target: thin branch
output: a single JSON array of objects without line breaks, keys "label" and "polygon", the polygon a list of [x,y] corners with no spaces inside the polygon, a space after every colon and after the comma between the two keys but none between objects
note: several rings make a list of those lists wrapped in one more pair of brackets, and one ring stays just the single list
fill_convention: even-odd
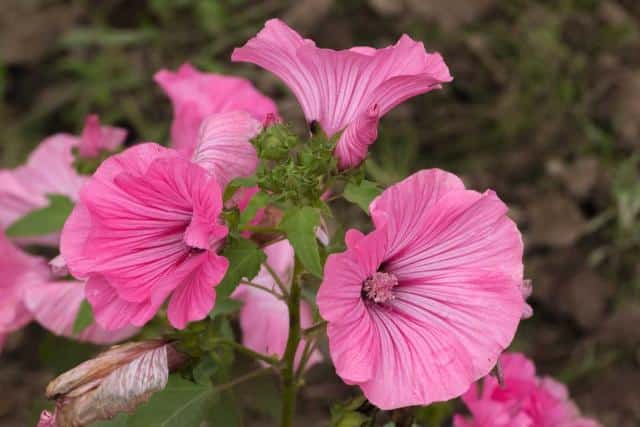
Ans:
[{"label": "thin branch", "polygon": [[243,375],[238,377],[231,381],[214,387],[214,392],[221,392],[229,389],[234,387],[239,384],[247,381],[264,374],[273,370],[271,367],[264,367],[266,368],[261,368],[247,373]]},{"label": "thin branch", "polygon": [[288,290],[284,284],[281,279],[272,267],[266,261],[262,264],[267,270],[274,280],[280,289],[284,298],[287,299],[289,294]]},{"label": "thin branch", "polygon": [[241,284],[256,288],[268,293],[272,294],[272,295],[281,300],[285,300],[285,297],[282,295],[265,286],[253,282],[242,280],[241,279],[240,284]]},{"label": "thin branch", "polygon": [[232,340],[221,340],[217,340],[217,344],[227,345],[231,347],[237,351],[246,355],[250,357],[267,363],[271,365],[275,366],[280,364],[280,360],[277,358],[265,355],[261,353],[256,352]]},{"label": "thin branch", "polygon": [[305,338],[306,337],[310,336],[324,329],[327,324],[327,321],[323,320],[322,320],[307,328],[302,330],[302,334]]}]

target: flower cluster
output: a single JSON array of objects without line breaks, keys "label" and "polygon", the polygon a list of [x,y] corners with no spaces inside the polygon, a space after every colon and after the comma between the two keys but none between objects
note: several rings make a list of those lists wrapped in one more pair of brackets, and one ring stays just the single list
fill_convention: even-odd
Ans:
[{"label": "flower cluster", "polygon": [[454,419],[454,427],[598,427],[598,422],[581,416],[576,406],[569,398],[566,386],[549,377],[537,377],[533,363],[523,355],[518,353],[506,353],[500,358],[504,379],[504,386],[499,386],[497,378],[487,377],[479,384],[475,384],[461,397],[473,416],[469,418],[457,414]]},{"label": "flower cluster", "polygon": [[[492,191],[469,190],[456,175],[439,169],[422,170],[380,192],[364,192],[357,198],[370,215],[373,228],[367,235],[353,228],[344,236],[345,252],[334,252],[343,242],[339,234],[331,235],[331,201],[347,194],[345,188],[361,188],[369,147],[377,138],[379,122],[387,112],[406,99],[440,88],[452,78],[442,57],[404,34],[393,46],[380,49],[361,47],[338,51],[320,48],[278,20],[270,20],[256,36],[232,53],[232,60],[253,63],[277,75],[297,97],[307,121],[310,136],[303,139],[284,124],[274,103],[243,78],[204,73],[185,63],[177,72],[159,70],[154,79],[172,100],[174,113],[170,147],[143,141],[121,151],[125,131],[100,125],[96,116],[89,116],[81,136],[57,135],[45,140],[21,169],[0,172],[0,225],[14,241],[0,235],[0,340],[33,318],[53,332],[98,343],[116,342],[132,336],[155,318],[171,330],[170,339],[192,357],[204,357],[208,351],[193,351],[191,340],[221,305],[237,304],[242,345],[214,335],[206,346],[231,345],[279,371],[283,380],[283,425],[290,425],[295,392],[306,369],[323,360],[316,335],[326,327],[331,362],[345,383],[358,386],[372,404],[384,410],[445,401],[461,395],[494,368],[503,351],[510,345],[521,319],[532,314],[525,300],[531,290],[523,276],[523,241],[505,203]],[[534,379],[532,372],[526,386],[514,380],[513,392],[497,390],[489,378],[480,397],[473,389],[463,396],[475,419],[456,418],[456,426],[486,426],[486,411],[499,411],[507,425],[566,425],[531,421],[560,401],[557,416],[576,416],[555,382]],[[44,413],[41,425],[55,425],[81,412],[85,420],[101,419],[87,407],[106,392],[115,403],[105,414],[132,409],[115,384],[125,377],[135,380],[133,361],[146,358],[144,351],[122,359],[117,348],[118,364],[108,377],[106,370],[85,398],[79,399],[76,389],[63,389],[55,414]],[[143,384],[132,384],[136,404],[167,384],[166,340],[150,345],[161,372]],[[64,227],[26,236],[16,232],[29,218],[55,210],[56,203],[69,207]],[[59,245],[61,255],[51,260],[52,272],[43,259],[29,255],[15,245]],[[93,316],[82,331],[77,330],[77,317],[85,298]],[[508,380],[512,375],[511,358],[504,361]],[[75,368],[73,378],[85,371]]]}]

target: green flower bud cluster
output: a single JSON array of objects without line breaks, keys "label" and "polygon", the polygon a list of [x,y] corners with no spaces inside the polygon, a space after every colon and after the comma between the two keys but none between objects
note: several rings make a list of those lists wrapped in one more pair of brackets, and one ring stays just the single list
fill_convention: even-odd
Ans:
[{"label": "green flower bud cluster", "polygon": [[254,139],[253,142],[261,162],[256,173],[257,181],[261,189],[273,195],[274,199],[280,201],[289,201],[298,206],[320,206],[320,197],[327,189],[330,183],[342,174],[337,167],[337,163],[333,155],[336,140],[327,138],[323,133],[317,133],[305,141],[296,136],[286,125],[277,124],[268,128]]}]

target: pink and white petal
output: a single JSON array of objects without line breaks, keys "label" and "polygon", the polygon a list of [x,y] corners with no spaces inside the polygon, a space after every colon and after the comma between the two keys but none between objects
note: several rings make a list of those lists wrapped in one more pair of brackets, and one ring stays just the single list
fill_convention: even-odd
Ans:
[{"label": "pink and white petal", "polygon": [[369,311],[376,329],[375,335],[380,349],[372,378],[366,382],[359,384],[365,395],[373,404],[384,410],[417,405],[426,405],[433,402],[449,400],[462,394],[473,381],[473,363],[462,343],[451,333],[449,326],[435,317],[431,319],[419,318],[414,313],[397,311],[395,304],[392,309],[388,309],[375,307]]},{"label": "pink and white petal", "polygon": [[175,72],[163,70],[156,73],[154,79],[171,99],[174,110],[174,119],[171,130],[172,143],[173,147],[183,151],[190,155],[197,144],[198,131],[204,118],[215,113],[234,111],[245,111],[252,115],[256,120],[261,121],[271,114],[277,116],[277,109],[273,101],[259,92],[248,80],[242,78],[201,72],[195,69],[189,64],[184,64]]},{"label": "pink and white petal", "polygon": [[227,259],[211,252],[201,256],[203,259],[199,267],[195,270],[183,281],[179,285],[172,294],[168,309],[168,317],[171,324],[178,329],[184,329],[189,322],[194,321],[201,320],[206,317],[214,306],[215,300],[215,292],[213,288],[221,281],[225,274],[229,264]]},{"label": "pink and white petal", "polygon": [[28,287],[25,294],[25,303],[36,319],[42,326],[57,335],[62,335],[97,344],[112,344],[133,336],[139,329],[129,326],[113,331],[107,331],[94,322],[78,334],[74,334],[73,327],[82,302],[85,297],[85,283],[72,281],[61,281],[59,282],[42,282]]},{"label": "pink and white petal", "polygon": [[192,157],[193,162],[199,165],[213,175],[223,189],[232,179],[253,175],[258,162],[256,151],[250,141],[260,132],[262,125],[248,113],[243,111],[233,111],[214,114],[205,119],[200,128],[198,143]]},{"label": "pink and white petal", "polygon": [[0,170],[0,229],[4,229],[23,216],[30,211],[47,206],[48,202],[46,198],[43,194],[32,191],[24,185],[15,175],[12,171],[6,170]]},{"label": "pink and white petal", "polygon": [[[471,370],[467,385],[463,391],[474,381],[489,373],[506,347],[511,343],[517,328],[524,303],[514,279],[504,273],[471,269],[461,269],[451,272],[447,271],[425,278],[423,282],[405,283],[401,281],[394,289],[395,299],[389,303],[398,317],[403,317],[428,328],[439,328],[448,333],[447,340],[457,342],[460,352],[450,354],[451,358],[471,362]],[[440,373],[443,377],[449,371]]]},{"label": "pink and white petal", "polygon": [[79,279],[86,278],[95,266],[94,262],[85,255],[85,246],[90,232],[92,228],[92,217],[83,202],[77,203],[69,217],[67,219],[61,233],[60,244],[60,252],[66,261],[69,272],[75,277]]},{"label": "pink and white petal", "polygon": [[358,166],[365,158],[368,152],[368,147],[375,142],[378,136],[378,124],[380,117],[380,113],[378,105],[374,104],[368,111],[358,116],[353,123],[347,126],[340,138],[335,149],[335,154],[338,159],[338,166],[342,169]]},{"label": "pink and white petal", "polygon": [[[508,208],[492,191],[481,194],[468,190],[452,191],[443,196],[421,215],[406,216],[400,220],[417,218],[417,221],[402,226],[401,231],[408,225],[412,226],[411,233],[403,233],[404,239],[395,246],[386,260],[387,269],[404,282],[422,281],[431,274],[439,274],[461,268],[466,269],[476,268],[481,270],[501,272],[513,277],[516,288],[520,291],[523,273],[522,257],[523,253],[522,237],[515,224],[506,215]],[[402,233],[390,233],[390,239]],[[393,230],[391,223],[388,230]]]},{"label": "pink and white petal", "polygon": [[359,236],[360,232],[350,230],[347,234],[347,241],[351,244],[346,252],[330,255],[327,259],[324,270],[324,278],[317,295],[317,301],[321,316],[329,322],[350,323],[361,319],[365,308],[361,295],[363,282],[377,271],[383,259],[386,247],[386,231],[375,230],[366,236]]},{"label": "pink and white petal", "polygon": [[102,275],[92,275],[87,282],[85,290],[86,297],[92,307],[95,318],[98,324],[108,331],[116,331],[131,325],[141,327],[145,324],[155,315],[159,308],[159,305],[153,304],[149,301],[137,302],[129,302],[119,297],[116,291]]},{"label": "pink and white petal", "polygon": [[30,155],[26,165],[18,168],[14,172],[18,180],[26,187],[36,194],[58,194],[67,196],[72,200],[77,200],[80,189],[87,179],[78,174],[73,165],[75,159],[71,150],[78,145],[78,137],[66,134],[57,134],[45,139]]},{"label": "pink and white petal", "polygon": [[446,194],[453,191],[465,190],[464,183],[455,175],[439,169],[430,169],[417,172],[400,182],[388,188],[369,205],[372,219],[377,229],[386,224],[390,238],[389,243],[389,257],[391,257],[418,237],[421,232],[421,225],[426,222],[424,218],[431,212],[436,202]]}]

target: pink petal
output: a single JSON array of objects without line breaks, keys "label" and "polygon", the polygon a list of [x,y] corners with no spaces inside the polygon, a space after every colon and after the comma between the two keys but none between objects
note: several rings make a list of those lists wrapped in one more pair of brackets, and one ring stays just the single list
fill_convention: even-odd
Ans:
[{"label": "pink petal", "polygon": [[193,154],[192,160],[213,175],[223,189],[234,178],[250,176],[254,173],[258,163],[257,154],[250,140],[258,134],[262,127],[260,122],[251,117],[249,113],[240,111],[213,114],[203,121],[198,138],[198,144]]},{"label": "pink petal", "polygon": [[46,265],[41,258],[29,255],[21,251],[10,242],[4,235],[0,233],[0,335],[4,335],[22,327],[32,319],[32,315],[24,304],[24,293],[26,288],[35,281],[41,280],[48,275]]},{"label": "pink petal", "polygon": [[85,181],[85,177],[80,176],[76,171],[73,165],[75,159],[71,150],[78,145],[78,139],[74,136],[66,134],[57,134],[45,139],[30,155],[26,165],[15,170],[16,178],[33,193],[42,195],[49,194],[57,194],[64,195],[75,201],[78,197],[78,193]]},{"label": "pink petal", "polygon": [[85,125],[80,138],[78,147],[80,156],[85,157],[95,157],[103,150],[112,151],[121,146],[127,135],[126,129],[108,126],[101,126],[98,115],[89,115],[85,120]]},{"label": "pink petal", "polygon": [[[360,48],[338,51],[317,48],[313,41],[303,38],[280,20],[272,19],[267,22],[262,30],[242,47],[234,50],[231,60],[254,63],[274,73],[291,89],[301,105],[308,122],[317,121],[328,135],[332,136],[350,126],[357,127],[344,133],[339,141],[337,155],[350,154],[347,158],[340,157],[341,166],[356,166],[363,158],[363,147],[372,143],[376,132],[371,128],[377,118],[356,125],[358,118],[372,108],[380,111],[378,118],[406,99],[435,89],[452,79],[440,55],[427,53],[422,43],[414,41],[404,34],[395,45],[382,49]],[[363,130],[366,136],[355,136],[356,130]]]},{"label": "pink petal", "polygon": [[138,332],[137,328],[127,327],[114,331],[107,331],[95,323],[90,325],[78,334],[73,334],[73,327],[85,294],[85,283],[72,281],[61,281],[59,282],[41,282],[28,287],[25,294],[25,303],[38,322],[47,329],[57,335],[62,335],[97,344],[112,344],[127,339]]},{"label": "pink petal", "polygon": [[183,64],[176,73],[166,70],[157,71],[154,79],[171,99],[174,110],[174,118],[171,131],[172,145],[176,148],[191,154],[197,143],[198,132],[203,120],[210,115],[216,113],[235,111],[243,111],[248,113],[261,123],[270,114],[277,115],[277,109],[273,101],[263,95],[247,80],[242,78],[201,72],[195,69],[189,64]]},{"label": "pink petal", "polygon": [[160,306],[154,305],[149,300],[138,303],[134,303],[123,299],[119,297],[116,291],[103,276],[97,275],[92,275],[87,282],[85,290],[86,297],[92,307],[95,318],[99,325],[108,331],[115,331],[133,325],[141,327],[149,321],[155,314]]},{"label": "pink petal", "polygon": [[221,281],[225,274],[229,264],[227,259],[212,253],[205,255],[200,255],[203,259],[200,264],[199,268],[191,273],[176,289],[171,297],[168,309],[168,316],[169,320],[173,326],[179,329],[184,329],[189,321],[194,321],[201,320],[206,317],[213,307],[215,302],[215,292],[213,288]]}]

